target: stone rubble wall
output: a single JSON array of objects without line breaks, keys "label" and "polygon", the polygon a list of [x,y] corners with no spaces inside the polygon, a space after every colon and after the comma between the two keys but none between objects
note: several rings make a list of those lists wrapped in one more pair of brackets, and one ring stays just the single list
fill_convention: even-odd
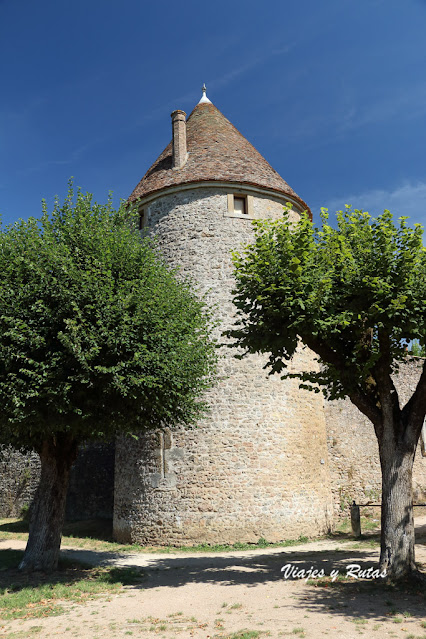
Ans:
[{"label": "stone rubble wall", "polygon": [[[67,521],[101,518],[112,519],[113,508],[115,444],[111,443],[95,442],[81,447],[71,471],[66,507],[66,517]],[[40,459],[36,453],[23,453],[8,447],[0,448],[0,518],[11,517],[19,517],[24,509],[29,507],[32,501],[39,482],[40,472]]]},{"label": "stone rubble wall", "polygon": [[[223,347],[218,384],[207,394],[211,412],[195,429],[153,434],[138,441],[122,440],[117,442],[114,529],[118,541],[157,544],[174,544],[256,542],[261,538],[273,541],[326,532],[331,526],[331,498],[322,395],[299,390],[297,380],[282,381],[278,376],[268,376],[263,368],[267,357],[251,356],[237,361],[233,356],[235,351]],[[205,295],[208,303],[216,306],[221,323],[218,333],[231,326],[235,318],[235,309],[231,301],[233,282],[231,252],[253,239],[251,220],[228,216],[227,191],[214,188],[204,188],[167,195],[150,204],[147,211],[148,225],[157,238],[160,249],[171,266],[180,266],[182,276],[191,278],[200,293]],[[256,195],[253,199],[254,216],[258,218],[277,218],[283,215],[283,202]],[[302,348],[292,365],[300,368],[312,366],[312,353]]]},{"label": "stone rubble wall", "polygon": [[32,500],[39,481],[40,467],[40,461],[39,456],[35,453],[23,453],[10,447],[0,447],[0,518],[13,517],[20,517],[24,509],[28,507]]}]

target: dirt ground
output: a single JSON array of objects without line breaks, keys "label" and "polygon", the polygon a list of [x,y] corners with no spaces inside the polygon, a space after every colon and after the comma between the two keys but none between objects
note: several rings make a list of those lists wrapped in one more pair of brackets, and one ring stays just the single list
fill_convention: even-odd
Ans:
[{"label": "dirt ground", "polygon": [[[350,542],[324,540],[298,546],[216,554],[132,554],[102,553],[64,548],[62,553],[91,563],[139,567],[144,571],[145,577],[139,586],[127,586],[122,593],[108,598],[104,596],[83,605],[70,605],[62,616],[9,621],[0,628],[0,637],[27,637],[32,635],[47,638],[62,636],[67,638],[108,639],[133,635],[138,638],[225,638],[243,630],[252,631],[245,637],[303,637],[356,638],[362,635],[379,639],[391,637],[426,638],[426,604],[424,595],[416,591],[406,592],[384,587],[371,579],[338,580],[325,586],[317,578],[308,583],[303,579],[295,579],[287,574],[310,569],[323,570],[325,575],[346,576],[348,564],[357,564],[364,570],[377,568],[378,552],[370,547]],[[426,571],[426,516],[416,521],[417,536],[416,557]],[[24,548],[24,542],[5,540],[0,543],[0,548]],[[291,565],[283,572],[281,567]]]}]

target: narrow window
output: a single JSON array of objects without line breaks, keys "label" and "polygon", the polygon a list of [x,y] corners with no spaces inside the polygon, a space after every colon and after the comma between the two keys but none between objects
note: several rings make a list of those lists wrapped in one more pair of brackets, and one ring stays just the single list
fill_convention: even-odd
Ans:
[{"label": "narrow window", "polygon": [[240,197],[234,196],[234,212],[236,213],[247,214],[247,205],[246,198],[244,197]]},{"label": "narrow window", "polygon": [[141,230],[144,228],[145,224],[145,210],[143,209],[140,210],[139,219],[139,230]]},{"label": "narrow window", "polygon": [[161,477],[164,479],[166,474],[166,470],[165,449],[165,440],[164,433],[160,431],[159,435],[160,451],[160,457],[159,461]]}]

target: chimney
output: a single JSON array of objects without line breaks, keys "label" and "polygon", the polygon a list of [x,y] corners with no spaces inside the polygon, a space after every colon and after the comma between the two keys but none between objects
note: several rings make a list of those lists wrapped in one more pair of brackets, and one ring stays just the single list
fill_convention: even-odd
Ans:
[{"label": "chimney", "polygon": [[185,164],[188,158],[186,139],[186,113],[181,110],[176,110],[171,113],[172,123],[173,146],[172,157],[172,169],[181,169]]}]

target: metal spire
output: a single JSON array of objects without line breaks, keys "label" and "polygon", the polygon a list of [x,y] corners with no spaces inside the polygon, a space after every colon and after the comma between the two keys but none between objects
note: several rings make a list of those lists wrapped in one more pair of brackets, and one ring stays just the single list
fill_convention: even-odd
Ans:
[{"label": "metal spire", "polygon": [[202,91],[203,95],[198,104],[205,103],[211,103],[211,101],[207,98],[206,93],[207,89],[205,83],[203,83]]}]

